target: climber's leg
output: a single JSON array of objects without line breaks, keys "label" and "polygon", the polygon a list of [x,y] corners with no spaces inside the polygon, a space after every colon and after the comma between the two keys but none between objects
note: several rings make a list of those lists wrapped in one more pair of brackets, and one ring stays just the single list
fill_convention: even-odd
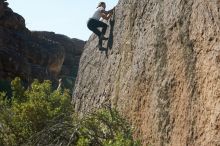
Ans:
[{"label": "climber's leg", "polygon": [[98,46],[99,49],[102,48],[102,39],[99,39]]},{"label": "climber's leg", "polygon": [[101,36],[101,33],[98,29],[95,24],[96,22],[95,23],[94,19],[89,19],[88,24],[87,22],[87,27],[98,36]]},{"label": "climber's leg", "polygon": [[[103,22],[93,19],[89,19],[89,20],[87,24],[88,28],[96,34],[99,38],[99,39],[103,40],[107,40],[109,38],[105,38],[104,36],[106,32],[108,25]],[[102,32],[100,32],[98,28],[101,27],[102,28]]]},{"label": "climber's leg", "polygon": [[103,27],[102,30],[102,34],[105,35],[108,25],[102,22],[103,24],[102,23]]}]

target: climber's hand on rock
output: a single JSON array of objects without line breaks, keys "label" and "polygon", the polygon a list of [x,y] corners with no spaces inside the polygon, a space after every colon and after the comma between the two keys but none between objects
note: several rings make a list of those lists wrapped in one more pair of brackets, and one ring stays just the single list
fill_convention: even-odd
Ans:
[{"label": "climber's hand on rock", "polygon": [[110,11],[110,13],[113,13],[115,11],[115,7],[113,7]]}]

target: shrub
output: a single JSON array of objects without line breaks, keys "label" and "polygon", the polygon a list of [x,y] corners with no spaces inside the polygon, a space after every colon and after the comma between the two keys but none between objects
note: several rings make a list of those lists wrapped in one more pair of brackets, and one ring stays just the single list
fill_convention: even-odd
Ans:
[{"label": "shrub", "polygon": [[[39,83],[36,79],[29,88],[25,90],[21,83],[21,79],[17,78],[11,82],[11,87],[12,85],[13,94],[11,102],[7,101],[4,93],[1,93],[1,100],[2,114],[0,118],[0,124],[4,126],[1,129],[1,133],[5,133],[5,131],[9,131],[14,136],[7,136],[3,139],[1,141],[15,141],[17,145],[24,143],[32,135],[40,131],[46,127],[48,122],[63,113],[68,112],[71,107],[70,104],[70,97],[68,91],[61,92],[61,90],[57,91],[57,90],[52,91],[52,86],[50,81],[44,81],[43,83]],[[11,144],[4,144],[7,145],[13,145]]]},{"label": "shrub", "polygon": [[87,114],[83,117],[79,116],[74,112],[70,103],[71,98],[68,90],[52,90],[52,86],[50,81],[45,81],[42,83],[36,80],[26,89],[22,86],[20,78],[17,78],[11,82],[11,87],[13,91],[11,100],[8,100],[6,93],[0,93],[0,108],[1,112],[0,119],[0,145],[5,146],[30,145],[54,145],[93,146],[135,146],[140,144],[132,139],[132,131],[129,124],[120,115],[116,110],[109,108],[100,109]]},{"label": "shrub", "polygon": [[82,118],[79,118],[79,116],[73,116],[67,120],[58,120],[61,122],[53,122],[49,128],[45,129],[39,133],[33,136],[30,141],[30,144],[39,145],[60,145],[83,146],[136,146],[141,145],[132,138],[132,131],[129,124],[121,117],[117,111],[110,108],[106,108],[104,109],[100,109],[96,111],[90,113],[86,115]]}]

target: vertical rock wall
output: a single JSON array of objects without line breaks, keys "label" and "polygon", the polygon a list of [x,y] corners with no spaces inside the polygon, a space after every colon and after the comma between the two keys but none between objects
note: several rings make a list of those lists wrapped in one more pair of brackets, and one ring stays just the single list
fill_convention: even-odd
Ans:
[{"label": "vertical rock wall", "polygon": [[220,10],[220,0],[214,0],[209,1],[205,0],[120,0],[116,9],[115,15],[109,23],[109,30],[108,34],[110,38],[104,45],[108,48],[108,52],[100,52],[96,47],[97,43],[97,39],[93,34],[87,43],[83,54],[81,58],[77,81],[73,97],[73,103],[78,111],[85,112],[95,108],[100,107],[106,104],[110,104],[120,110],[133,124],[136,128],[135,136],[140,139],[144,145],[150,144],[156,146],[215,146],[220,145]]}]

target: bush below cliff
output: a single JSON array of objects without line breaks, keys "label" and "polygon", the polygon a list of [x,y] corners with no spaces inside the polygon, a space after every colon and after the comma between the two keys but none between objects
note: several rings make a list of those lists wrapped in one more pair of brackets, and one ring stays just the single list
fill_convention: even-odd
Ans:
[{"label": "bush below cliff", "polygon": [[21,80],[18,78],[12,81],[12,86],[13,94],[12,98],[7,97],[5,92],[0,92],[0,108],[1,112],[0,119],[0,145],[5,146],[30,145],[70,145],[85,146],[89,145],[96,146],[109,146],[128,145],[139,146],[138,142],[134,141],[132,137],[132,131],[129,125],[118,113],[118,112],[110,108],[97,110],[82,117],[81,117],[74,112],[70,103],[71,98],[67,90],[60,89],[52,90],[51,81],[46,81],[39,83],[36,79],[27,90],[21,84]]}]

